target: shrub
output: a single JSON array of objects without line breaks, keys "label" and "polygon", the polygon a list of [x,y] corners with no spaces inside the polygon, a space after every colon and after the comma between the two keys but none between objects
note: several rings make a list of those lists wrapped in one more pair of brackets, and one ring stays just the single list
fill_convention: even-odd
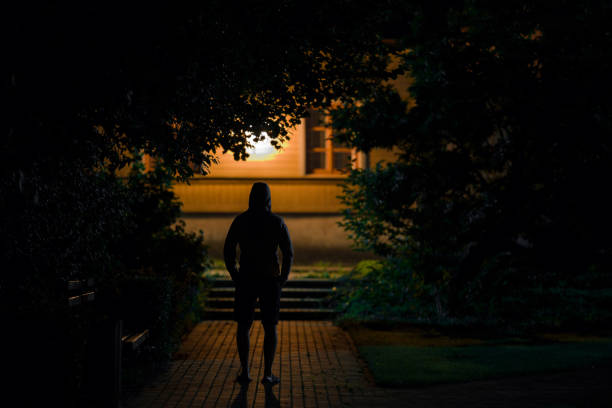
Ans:
[{"label": "shrub", "polygon": [[[393,148],[397,155],[393,164],[353,171],[347,179],[342,199],[346,207],[343,224],[359,247],[381,256],[404,260],[422,277],[426,288],[435,288],[423,315],[433,308],[438,318],[490,320],[521,325],[527,320],[553,322],[562,317],[570,299],[552,295],[557,287],[590,290],[596,280],[611,288],[612,221],[610,196],[602,193],[601,175],[612,174],[610,138],[612,127],[611,100],[603,84],[610,83],[609,64],[593,64],[580,55],[597,55],[596,59],[609,61],[611,46],[598,21],[612,10],[602,3],[577,1],[561,3],[554,13],[538,2],[515,2],[503,9],[486,2],[447,3],[436,8],[410,3],[393,12],[398,22],[411,21],[397,26],[397,64],[410,78],[404,89],[394,89],[385,82],[331,109],[332,122],[337,140],[368,153],[374,148]],[[542,314],[537,297],[529,295],[542,288],[545,297],[558,312]],[[563,101],[586,101],[577,106]]]},{"label": "shrub", "polygon": [[430,299],[435,296],[434,288],[425,285],[423,279],[409,264],[406,260],[396,259],[388,259],[381,261],[375,261],[369,260],[360,262],[351,273],[340,279],[339,289],[336,296],[337,309],[342,313],[341,320],[405,320],[410,319],[419,320],[430,318],[434,312],[430,306]]},{"label": "shrub", "polygon": [[133,228],[117,245],[117,265],[122,271],[120,280],[116,284],[122,300],[118,303],[130,314],[125,324],[152,328],[156,356],[162,360],[167,360],[180,344],[180,340],[201,318],[203,312],[206,290],[202,275],[211,265],[202,232],[187,232],[182,221],[178,220],[180,204],[170,189],[170,179],[161,167],[150,173],[143,173],[141,166],[136,166],[126,181],[134,195],[132,216],[130,221]]}]

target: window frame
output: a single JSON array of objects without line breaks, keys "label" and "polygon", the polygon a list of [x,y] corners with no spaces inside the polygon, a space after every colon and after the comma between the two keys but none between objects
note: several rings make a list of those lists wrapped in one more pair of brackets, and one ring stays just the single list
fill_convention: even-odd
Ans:
[{"label": "window frame", "polygon": [[[334,146],[333,141],[333,132],[330,123],[330,117],[319,111],[318,114],[323,117],[324,124],[310,125],[309,121],[313,120],[312,118],[314,110],[310,109],[310,117],[307,118],[305,133],[306,141],[306,175],[323,175],[346,176],[347,172],[334,167],[334,153],[350,153],[351,168],[355,168],[357,164],[356,162],[357,156],[357,149],[348,147]],[[309,131],[324,132],[324,139],[325,143],[324,147],[309,147]],[[324,153],[324,158],[325,168],[310,168],[308,162],[308,155],[311,153]]]}]

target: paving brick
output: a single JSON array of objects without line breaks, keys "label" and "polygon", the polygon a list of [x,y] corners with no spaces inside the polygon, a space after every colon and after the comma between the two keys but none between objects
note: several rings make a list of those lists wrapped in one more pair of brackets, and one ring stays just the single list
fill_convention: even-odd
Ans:
[{"label": "paving brick", "polygon": [[230,407],[297,407],[309,408],[338,407],[445,407],[556,406],[609,406],[609,386],[612,382],[612,369],[608,366],[579,371],[536,376],[437,386],[415,389],[388,389],[375,386],[364,364],[357,356],[355,347],[347,334],[327,321],[280,321],[278,327],[279,339],[273,372],[282,379],[279,385],[266,389],[260,382],[263,372],[263,327],[256,321],[251,331],[251,376],[255,379],[246,387],[234,382],[240,366],[237,356],[235,338],[236,324],[232,321],[204,321],[197,326],[183,343],[175,359],[164,373],[138,393],[126,395],[123,406],[127,408]]},{"label": "paving brick", "polygon": [[256,321],[251,331],[251,376],[255,379],[245,388],[234,382],[240,366],[237,356],[235,341],[235,323],[231,321],[204,321],[199,324],[185,340],[168,370],[139,393],[126,396],[124,407],[223,407],[240,405],[243,400],[248,407],[266,406],[266,402],[274,405],[298,407],[327,407],[344,406],[351,397],[350,389],[371,386],[363,377],[347,335],[327,321],[281,321],[278,326],[279,341],[272,371],[281,378],[281,383],[266,393],[265,387],[260,383],[263,373],[263,327]]}]

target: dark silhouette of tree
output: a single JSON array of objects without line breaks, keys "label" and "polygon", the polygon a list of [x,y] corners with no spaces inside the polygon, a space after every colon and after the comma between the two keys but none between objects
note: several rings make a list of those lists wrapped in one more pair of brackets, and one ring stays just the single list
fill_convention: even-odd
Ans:
[{"label": "dark silhouette of tree", "polygon": [[237,159],[247,158],[248,136],[266,132],[276,144],[286,139],[289,128],[298,123],[310,105],[328,105],[334,98],[357,93],[386,76],[386,55],[375,51],[385,48],[378,40],[377,30],[362,30],[382,23],[382,17],[369,13],[365,2],[351,5],[351,18],[337,16],[348,10],[342,2],[323,3],[306,9],[297,2],[262,2],[240,3],[215,1],[193,6],[165,5],[133,5],[106,3],[77,7],[52,2],[35,5],[11,5],[5,16],[6,66],[4,81],[7,106],[2,155],[3,224],[5,259],[14,262],[24,280],[28,270],[47,270],[41,275],[74,276],[90,269],[108,269],[113,255],[108,245],[128,232],[129,226],[121,220],[131,211],[124,189],[130,187],[116,178],[116,171],[133,163],[142,152],[155,156],[160,171],[168,176],[157,180],[185,179],[193,174],[193,162],[205,173],[218,151],[232,151]]},{"label": "dark silhouette of tree", "polygon": [[[34,342],[36,330],[52,332],[65,310],[65,289],[67,280],[95,277],[101,287],[113,288],[119,278],[136,274],[171,277],[179,285],[173,293],[189,293],[206,261],[201,234],[187,234],[175,223],[180,207],[169,188],[172,180],[184,180],[193,174],[194,162],[205,173],[217,153],[231,151],[236,159],[245,159],[250,136],[266,132],[276,145],[287,138],[289,128],[298,123],[311,105],[327,106],[336,98],[359,94],[387,76],[385,46],[379,42],[379,30],[367,29],[384,23],[386,16],[372,12],[370,3],[333,1],[307,4],[295,1],[246,2],[208,1],[193,5],[111,2],[75,5],[55,2],[8,5],[2,12],[4,132],[1,142],[0,219],[2,266],[0,284],[3,318],[23,321],[13,329],[27,328],[31,342],[22,347],[37,350],[37,356],[52,356]],[[139,164],[141,154],[155,156],[156,172],[145,174]]]},{"label": "dark silhouette of tree", "polygon": [[522,302],[526,296],[525,288],[594,287],[610,284],[612,204],[604,182],[612,174],[610,78],[612,39],[608,21],[612,12],[609,2],[564,1],[549,5],[541,2],[515,1],[499,5],[481,1],[447,1],[431,6],[405,2],[396,2],[394,31],[400,65],[414,79],[409,89],[413,101],[402,100],[396,90],[384,85],[374,88],[368,97],[345,101],[344,107],[332,112],[334,126],[345,131],[342,139],[365,151],[375,147],[397,147],[400,161],[369,171],[354,171],[345,189],[344,200],[348,207],[343,224],[361,247],[392,258],[408,259],[419,281],[430,289],[425,299],[437,298],[441,315],[476,314],[483,317],[526,319]]}]

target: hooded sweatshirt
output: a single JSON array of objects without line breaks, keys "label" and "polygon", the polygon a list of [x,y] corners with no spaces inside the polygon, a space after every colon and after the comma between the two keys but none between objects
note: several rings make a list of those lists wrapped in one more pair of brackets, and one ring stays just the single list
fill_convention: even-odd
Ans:
[{"label": "hooded sweatshirt", "polygon": [[[273,279],[284,281],[288,278],[293,258],[293,250],[288,230],[282,218],[271,212],[271,191],[266,183],[258,182],[253,184],[249,197],[249,209],[235,218],[231,225],[226,238],[224,248],[224,258],[226,267],[234,281]],[[240,247],[240,254],[239,267],[236,266],[236,246]],[[277,254],[279,247],[282,253],[282,269],[280,269]]]}]

